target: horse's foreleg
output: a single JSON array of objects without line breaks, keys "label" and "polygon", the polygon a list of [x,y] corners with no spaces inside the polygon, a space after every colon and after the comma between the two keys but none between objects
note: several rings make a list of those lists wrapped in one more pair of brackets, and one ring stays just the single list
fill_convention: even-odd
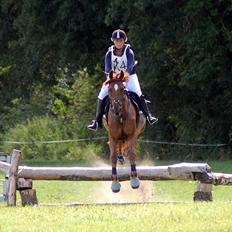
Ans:
[{"label": "horse's foreleg", "polygon": [[119,141],[118,146],[117,159],[122,166],[125,162],[123,151],[122,146],[123,148],[123,141]]},{"label": "horse's foreleg", "polygon": [[115,191],[115,193],[120,191],[121,184],[119,183],[117,175],[117,146],[116,142],[112,139],[111,138],[109,142],[110,150],[110,155],[112,163],[112,183],[111,188],[114,193]]},{"label": "horse's foreleg", "polygon": [[140,184],[140,183],[137,172],[136,167],[136,161],[135,163],[136,156],[135,152],[136,148],[136,138],[135,138],[131,140],[129,152],[128,153],[130,161],[131,167],[131,178],[130,183],[132,188],[135,189],[139,188]]},{"label": "horse's foreleg", "polygon": [[128,153],[129,158],[131,166],[131,177],[137,177],[136,162],[135,163],[136,156],[135,151],[136,153],[136,140],[134,139],[133,138],[130,142]]}]

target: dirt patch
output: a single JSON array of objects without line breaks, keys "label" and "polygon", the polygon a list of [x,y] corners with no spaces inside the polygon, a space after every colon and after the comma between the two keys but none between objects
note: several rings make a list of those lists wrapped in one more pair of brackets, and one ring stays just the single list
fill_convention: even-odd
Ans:
[{"label": "dirt patch", "polygon": [[110,181],[108,182],[99,182],[100,186],[98,190],[97,191],[97,200],[96,198],[97,203],[117,203],[144,202],[150,202],[152,199],[152,181],[141,181],[141,186],[137,189],[132,189],[129,181],[125,181],[121,182],[121,189],[119,193],[113,193],[111,190],[111,183]]},{"label": "dirt patch", "polygon": [[[127,203],[136,202],[140,203],[151,202],[152,200],[153,181],[141,181],[140,186],[138,189],[132,189],[130,185],[130,181],[126,181],[120,182],[121,184],[121,189],[119,193],[113,193],[111,190],[111,181],[107,181],[103,182],[99,182],[99,188],[96,189],[96,203]],[[155,164],[151,162],[147,160],[138,165],[142,166],[147,165],[153,165]],[[99,161],[94,165],[99,166],[110,166],[107,164],[103,161]]]}]

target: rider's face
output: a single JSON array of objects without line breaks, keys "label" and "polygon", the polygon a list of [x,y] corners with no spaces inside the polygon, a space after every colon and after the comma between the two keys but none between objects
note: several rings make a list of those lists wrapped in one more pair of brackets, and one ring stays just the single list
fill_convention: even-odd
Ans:
[{"label": "rider's face", "polygon": [[114,39],[113,42],[116,48],[118,49],[122,49],[125,43],[125,40],[121,38],[122,39]]}]

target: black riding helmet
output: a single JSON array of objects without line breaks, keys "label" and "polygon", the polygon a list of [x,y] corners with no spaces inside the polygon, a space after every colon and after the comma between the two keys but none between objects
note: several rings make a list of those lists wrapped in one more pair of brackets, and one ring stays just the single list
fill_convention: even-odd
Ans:
[{"label": "black riding helmet", "polygon": [[126,31],[120,30],[122,29],[118,29],[114,31],[113,32],[111,37],[111,41],[115,40],[116,39],[124,39],[125,43],[127,40],[127,36],[125,32]]}]

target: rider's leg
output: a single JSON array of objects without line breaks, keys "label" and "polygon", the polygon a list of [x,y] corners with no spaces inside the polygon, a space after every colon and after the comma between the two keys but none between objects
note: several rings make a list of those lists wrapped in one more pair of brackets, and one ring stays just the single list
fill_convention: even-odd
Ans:
[{"label": "rider's leg", "polygon": [[130,75],[129,80],[126,85],[126,88],[130,91],[135,92],[139,97],[141,109],[145,116],[149,124],[151,125],[158,121],[158,119],[157,118],[152,116],[150,112],[146,101],[142,93],[138,79],[137,74],[132,74],[134,75]]},{"label": "rider's leg", "polygon": [[106,85],[102,86],[101,90],[98,96],[97,107],[96,116],[94,120],[92,120],[92,123],[87,126],[88,129],[96,131],[97,129],[102,127],[102,118],[104,114],[105,103],[105,99],[104,99],[108,94],[108,86],[104,86]]},{"label": "rider's leg", "polygon": [[143,109],[141,109],[145,116],[149,124],[152,125],[159,120],[158,119],[158,118],[155,117],[151,115],[151,114],[148,107],[147,102],[142,94],[139,99],[140,99],[141,107]]},{"label": "rider's leg", "polygon": [[103,107],[102,108],[103,101],[99,99],[97,101],[97,105],[96,116],[94,120],[92,120],[92,123],[87,126],[88,129],[96,131],[97,129],[102,127],[102,117],[104,113],[104,109],[102,109]]}]

